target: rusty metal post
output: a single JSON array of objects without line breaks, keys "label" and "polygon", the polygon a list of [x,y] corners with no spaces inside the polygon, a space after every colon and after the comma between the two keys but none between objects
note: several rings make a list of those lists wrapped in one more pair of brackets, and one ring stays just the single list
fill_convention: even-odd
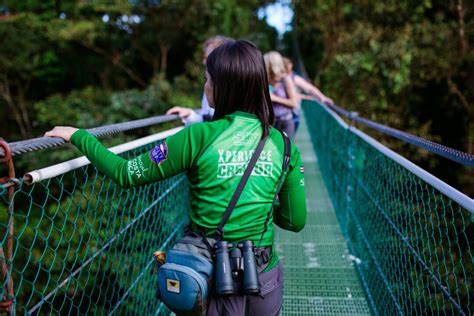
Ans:
[{"label": "rusty metal post", "polygon": [[16,185],[15,184],[15,172],[12,154],[9,146],[7,142],[0,138],[0,146],[4,151],[4,156],[0,158],[0,164],[5,164],[8,169],[8,176],[6,177],[0,178],[0,184],[5,184],[8,188],[8,222],[9,224],[7,236],[7,250],[5,255],[3,248],[3,245],[0,245],[0,269],[4,282],[6,278],[6,287],[5,291],[6,295],[4,295],[0,303],[0,312],[6,312],[10,314],[14,314],[13,308],[14,298],[14,290],[12,276],[11,268],[12,264],[13,248],[14,216],[13,218],[14,210],[14,203],[13,199]]},{"label": "rusty metal post", "polygon": [[356,127],[356,123],[355,118],[356,117],[358,116],[358,112],[350,112],[349,116],[350,124],[348,124],[352,127]]}]

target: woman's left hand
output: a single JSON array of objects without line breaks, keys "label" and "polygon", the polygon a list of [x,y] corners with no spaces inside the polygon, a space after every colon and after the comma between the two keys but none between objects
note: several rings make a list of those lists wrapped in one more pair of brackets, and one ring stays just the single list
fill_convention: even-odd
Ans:
[{"label": "woman's left hand", "polygon": [[44,136],[49,137],[59,137],[64,139],[64,140],[69,142],[72,135],[73,134],[78,130],[78,128],[67,126],[56,126],[51,130],[45,133]]}]

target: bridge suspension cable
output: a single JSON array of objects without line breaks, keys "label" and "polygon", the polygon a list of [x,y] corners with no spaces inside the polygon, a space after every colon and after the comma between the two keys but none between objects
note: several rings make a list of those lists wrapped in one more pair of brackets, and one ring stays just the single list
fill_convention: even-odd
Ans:
[{"label": "bridge suspension cable", "polygon": [[372,121],[358,116],[357,112],[350,112],[336,105],[327,104],[331,109],[350,120],[361,124],[390,136],[412,144],[448,159],[469,167],[474,167],[474,155],[460,151],[438,143],[416,136],[410,134]]},{"label": "bridge suspension cable", "polygon": [[[325,104],[331,109],[337,113],[353,121],[361,124],[390,136],[412,144],[436,154],[448,159],[469,167],[474,167],[474,155],[457,150],[422,138],[372,121],[358,116],[357,112],[350,112],[334,104]],[[293,34],[294,58],[299,69],[304,78],[311,83],[311,80],[305,70],[301,54],[299,52],[299,45],[296,39],[296,34],[294,31]]]},{"label": "bridge suspension cable", "polygon": [[[142,119],[121,123],[106,125],[105,126],[87,129],[88,132],[97,137],[116,134],[122,132],[137,129],[175,120],[180,117],[177,115],[161,115],[163,116],[158,116]],[[59,147],[67,143],[62,138],[41,137],[10,143],[9,145],[11,149],[12,155],[18,155],[47,148]],[[0,147],[0,157],[5,156],[4,150]]]}]

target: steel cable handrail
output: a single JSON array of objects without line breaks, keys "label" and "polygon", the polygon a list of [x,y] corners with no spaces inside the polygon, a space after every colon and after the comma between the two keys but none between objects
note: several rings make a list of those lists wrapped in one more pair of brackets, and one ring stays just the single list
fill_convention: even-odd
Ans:
[{"label": "steel cable handrail", "polygon": [[[359,117],[358,116],[357,112],[350,112],[334,104],[324,104],[326,105],[339,114],[347,118],[398,139],[412,144],[448,159],[469,167],[474,167],[474,155],[457,150],[422,138],[372,121]],[[304,66],[301,57],[301,55],[297,54],[297,64]],[[312,82],[304,71],[304,76],[307,81]]]},{"label": "steel cable handrail", "polygon": [[393,137],[412,144],[448,159],[469,167],[474,167],[474,155],[463,152],[435,142],[431,141],[425,139],[375,122],[358,116],[356,112],[349,112],[336,105],[328,104],[328,106],[336,112],[351,120],[362,124],[368,127]]},{"label": "steel cable handrail", "polygon": [[[97,137],[102,137],[102,136],[115,134],[126,131],[140,128],[158,124],[175,120],[180,117],[177,115],[163,115],[126,122],[113,124],[94,128],[87,129],[88,132]],[[11,143],[9,145],[11,149],[12,155],[18,155],[47,148],[51,148],[61,146],[67,143],[62,138],[42,137],[35,138]],[[0,147],[0,157],[4,157],[4,151]]]}]

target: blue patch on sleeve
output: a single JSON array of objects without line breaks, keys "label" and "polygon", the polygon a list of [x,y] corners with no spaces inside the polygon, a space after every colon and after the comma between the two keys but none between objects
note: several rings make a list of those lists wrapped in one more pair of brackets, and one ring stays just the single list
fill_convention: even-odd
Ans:
[{"label": "blue patch on sleeve", "polygon": [[167,152],[168,154],[167,144],[165,143],[161,143],[156,146],[150,151],[150,159],[155,163],[159,165],[160,164],[167,159]]}]

